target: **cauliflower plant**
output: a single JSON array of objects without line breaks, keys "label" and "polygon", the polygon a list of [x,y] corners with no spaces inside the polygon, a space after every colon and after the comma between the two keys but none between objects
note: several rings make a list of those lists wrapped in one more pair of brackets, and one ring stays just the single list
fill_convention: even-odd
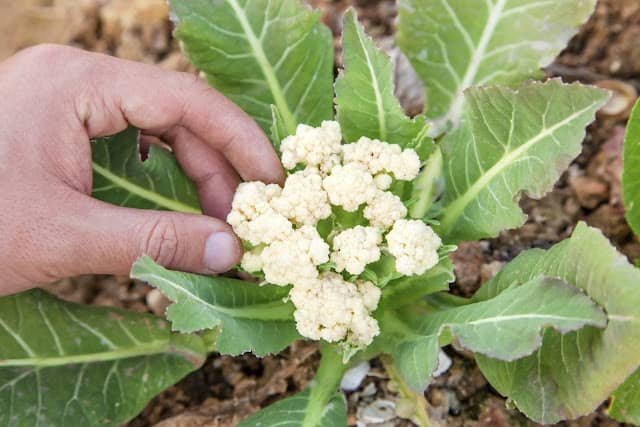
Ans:
[{"label": "cauliflower plant", "polygon": [[381,291],[371,280],[366,280],[368,266],[395,257],[395,269],[398,276],[420,275],[438,263],[441,240],[423,221],[406,219],[408,210],[400,196],[393,192],[395,182],[414,180],[420,171],[420,160],[415,150],[364,137],[351,144],[342,144],[339,123],[326,120],[317,128],[299,124],[296,134],[285,138],[281,143],[282,161],[289,174],[283,187],[254,182],[240,184],[227,220],[248,248],[240,266],[249,273],[262,274],[266,282],[281,286],[292,286],[289,296],[296,309],[294,315],[299,333],[310,339],[340,342],[356,347],[369,345],[379,332],[378,323],[372,315],[380,301]]}]

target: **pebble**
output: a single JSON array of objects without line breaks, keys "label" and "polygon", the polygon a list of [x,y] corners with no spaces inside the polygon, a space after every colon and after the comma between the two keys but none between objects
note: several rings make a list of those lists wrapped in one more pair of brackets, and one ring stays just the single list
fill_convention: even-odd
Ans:
[{"label": "pebble", "polygon": [[360,386],[363,380],[365,379],[371,368],[370,363],[366,361],[345,372],[342,380],[340,386],[341,389],[345,391],[353,391],[357,390]]}]

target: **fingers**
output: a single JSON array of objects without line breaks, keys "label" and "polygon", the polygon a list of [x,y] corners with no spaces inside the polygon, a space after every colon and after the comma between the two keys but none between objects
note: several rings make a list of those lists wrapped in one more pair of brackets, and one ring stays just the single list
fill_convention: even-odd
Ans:
[{"label": "fingers", "polygon": [[85,53],[87,60],[93,63],[91,79],[93,89],[89,91],[89,100],[78,103],[78,115],[84,121],[90,137],[115,133],[122,130],[123,120],[139,128],[146,130],[170,129],[176,126],[184,128],[214,149],[223,154],[245,180],[261,180],[269,182],[281,182],[284,178],[280,162],[269,141],[257,124],[236,105],[193,75],[166,71],[153,66],[121,60],[103,55]]},{"label": "fingers", "polygon": [[234,267],[239,261],[242,252],[241,244],[225,222],[207,216],[158,211],[132,209],[116,207],[81,195],[76,195],[74,204],[66,209],[65,221],[72,223],[65,227],[69,234],[66,238],[66,260],[58,260],[55,264],[68,264],[63,269],[68,276],[71,271],[75,274],[129,274],[131,266],[136,259],[143,255],[148,255],[158,263],[168,268],[204,274],[221,273]]},{"label": "fingers", "polygon": [[222,154],[213,149],[185,128],[175,127],[169,132],[161,136],[163,139],[170,142],[177,160],[183,167],[186,173],[195,184],[198,190],[201,206],[205,214],[224,220],[230,211],[233,197],[240,180],[238,175]]}]

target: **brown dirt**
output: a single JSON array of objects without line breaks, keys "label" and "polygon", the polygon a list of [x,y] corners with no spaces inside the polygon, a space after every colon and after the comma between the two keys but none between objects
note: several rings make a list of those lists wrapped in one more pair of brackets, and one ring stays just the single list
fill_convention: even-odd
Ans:
[{"label": "brown dirt", "polygon": [[[458,280],[452,287],[454,293],[468,296],[522,250],[534,247],[546,248],[569,235],[577,222],[583,220],[599,228],[632,260],[640,259],[640,245],[625,222],[620,197],[621,144],[628,108],[619,113],[600,117],[590,128],[582,153],[550,194],[538,201],[523,198],[521,205],[530,217],[521,229],[505,232],[495,239],[462,245],[454,257]],[[22,47],[41,42],[65,43],[134,60],[157,64],[169,70],[195,71],[179,52],[177,44],[171,37],[165,0],[0,0],[0,60]],[[282,354],[261,359],[249,355],[236,358],[212,355],[203,367],[154,399],[140,416],[128,424],[133,427],[233,426],[243,417],[280,398],[300,390],[312,378],[317,362],[316,346],[298,342]],[[559,58],[547,70],[549,75],[596,84],[609,78],[640,90],[640,3],[636,0],[599,0],[596,12]],[[508,426],[533,425],[516,412],[505,408],[504,401],[489,387],[471,358],[453,348],[446,348],[454,363],[450,370],[432,384],[426,394],[432,418],[448,426]],[[83,277],[64,281],[47,287],[66,299],[91,304],[119,306],[134,310],[163,314],[167,302],[157,291],[126,278],[102,277]],[[368,31],[396,58],[390,36],[393,32],[395,4],[388,0],[355,0],[355,6]],[[377,399],[397,400],[397,396],[378,362],[374,360],[370,373],[359,390],[348,395],[350,425],[355,425],[357,410]],[[419,111],[421,95],[405,67],[401,67],[403,84],[399,91],[403,104],[412,114]],[[311,0],[312,4],[323,9],[323,21],[332,28],[336,37],[340,32],[339,16],[348,3],[344,1]],[[611,426],[620,425],[606,418],[604,407],[592,415],[560,425],[573,426]],[[410,422],[394,418],[384,426],[409,426]]]}]

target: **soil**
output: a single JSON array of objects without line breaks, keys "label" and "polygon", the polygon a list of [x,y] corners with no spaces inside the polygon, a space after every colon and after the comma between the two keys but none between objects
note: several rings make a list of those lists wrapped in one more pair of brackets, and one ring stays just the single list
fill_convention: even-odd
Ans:
[{"label": "soil", "polygon": [[[590,126],[582,153],[560,180],[553,191],[541,200],[522,199],[521,204],[530,218],[522,228],[505,232],[495,239],[461,245],[454,257],[457,279],[451,290],[458,295],[469,296],[518,253],[532,247],[547,248],[569,235],[578,221],[584,221],[602,230],[632,262],[640,258],[640,242],[634,237],[625,221],[620,194],[621,151],[624,128],[636,90],[640,90],[640,3],[636,0],[600,0],[595,13],[556,61],[546,69],[549,76],[559,76],[568,81],[578,80],[615,89],[619,102]],[[22,47],[41,42],[64,43],[129,59],[157,64],[168,69],[196,72],[179,51],[177,44],[172,38],[165,0],[0,0],[0,60]],[[283,397],[301,390],[312,377],[318,361],[315,344],[297,343],[281,354],[260,359],[250,355],[234,358],[212,354],[203,367],[151,401],[143,413],[129,423],[129,427],[232,426],[249,414]],[[451,368],[435,380],[426,393],[433,420],[447,426],[509,426],[534,425],[516,411],[506,408],[504,400],[486,383],[469,354],[451,347],[444,349],[453,362]],[[121,277],[91,276],[65,280],[46,288],[66,299],[91,304],[116,306],[163,315],[167,302],[162,295],[143,284]],[[398,94],[408,112],[415,114],[421,109],[421,89],[392,44],[395,4],[388,0],[355,0],[354,4],[369,33],[390,53],[397,65]],[[371,370],[357,391],[348,393],[350,425],[354,425],[376,406],[396,404],[398,396],[378,361],[373,361]],[[340,13],[349,5],[346,1],[311,0],[311,4],[323,10],[322,20],[334,31],[339,62]],[[608,419],[605,404],[593,414],[561,425],[570,426],[614,426],[621,425]],[[411,422],[397,418],[391,410],[386,420],[373,426],[411,426]]]}]

